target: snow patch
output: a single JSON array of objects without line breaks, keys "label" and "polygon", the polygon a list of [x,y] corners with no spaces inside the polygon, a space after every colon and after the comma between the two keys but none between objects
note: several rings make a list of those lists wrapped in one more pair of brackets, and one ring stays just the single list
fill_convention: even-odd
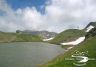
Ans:
[{"label": "snow patch", "polygon": [[87,28],[86,32],[88,32],[93,28],[95,27],[91,25]]},{"label": "snow patch", "polygon": [[43,41],[48,41],[54,39],[54,37],[52,37],[48,39],[43,39]]},{"label": "snow patch", "polygon": [[73,45],[72,47],[68,47],[65,51],[68,51],[74,47]]},{"label": "snow patch", "polygon": [[60,44],[62,45],[76,45],[84,41],[85,40],[85,36],[83,37],[79,37],[77,40],[69,42],[63,43]]},{"label": "snow patch", "polygon": [[69,50],[73,48],[74,47],[71,47],[67,48],[67,50]]}]

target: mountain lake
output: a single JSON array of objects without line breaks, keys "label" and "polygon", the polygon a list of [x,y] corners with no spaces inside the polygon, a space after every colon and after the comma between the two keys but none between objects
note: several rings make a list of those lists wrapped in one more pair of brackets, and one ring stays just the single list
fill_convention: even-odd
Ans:
[{"label": "mountain lake", "polygon": [[64,48],[63,48],[59,45],[55,45],[46,43],[38,42],[16,42],[12,43],[0,43],[0,67],[35,67],[39,64],[42,64],[47,62],[53,59],[60,54],[64,53]]}]

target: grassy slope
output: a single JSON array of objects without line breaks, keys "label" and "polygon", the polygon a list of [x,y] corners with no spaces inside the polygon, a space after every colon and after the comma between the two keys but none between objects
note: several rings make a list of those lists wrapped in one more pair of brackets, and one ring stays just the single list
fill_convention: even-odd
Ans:
[{"label": "grassy slope", "polygon": [[6,33],[0,32],[0,42],[10,42],[12,39],[16,37],[16,34],[14,33]]},{"label": "grassy slope", "polygon": [[[70,58],[73,53],[74,55],[74,51],[77,50],[81,52],[82,52],[86,51],[84,52],[88,51],[88,55],[84,55],[90,58],[95,58],[96,59],[96,41],[96,37],[92,37],[94,38],[89,38],[89,39],[82,43],[77,46],[76,46],[72,49],[67,52],[66,53],[59,56],[53,60],[47,63],[40,66],[38,67],[78,67],[74,65],[73,64],[74,61],[70,61],[64,59],[66,58]],[[89,61],[88,60],[87,65],[81,67],[96,67],[96,61],[95,59],[95,61]]]},{"label": "grassy slope", "polygon": [[65,42],[72,41],[78,38],[79,37],[84,35],[86,33],[84,31],[76,29],[71,29],[64,31],[57,35],[54,39],[49,42],[55,44],[60,44],[61,42]]},{"label": "grassy slope", "polygon": [[38,42],[42,41],[39,36],[34,35],[30,35],[29,33],[29,35],[25,34],[20,34],[18,35],[17,35],[16,39],[13,41],[20,42],[24,41],[27,42],[25,41],[29,42],[34,41],[32,42],[37,42],[38,40]]},{"label": "grassy slope", "polygon": [[38,42],[42,41],[39,36],[32,35],[22,34],[10,33],[4,33],[0,32],[0,42],[18,42],[16,41],[21,42],[25,42],[23,41],[27,42],[31,41],[29,42],[35,41],[33,42],[38,41]]}]

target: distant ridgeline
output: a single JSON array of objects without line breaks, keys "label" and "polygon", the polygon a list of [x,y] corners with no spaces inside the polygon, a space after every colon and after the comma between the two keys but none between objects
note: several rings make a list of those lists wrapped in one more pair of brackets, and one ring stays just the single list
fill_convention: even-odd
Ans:
[{"label": "distant ridgeline", "polygon": [[37,35],[41,37],[43,39],[48,39],[56,36],[58,34],[54,32],[42,31],[36,31],[26,30],[22,31],[18,30],[15,32],[25,34]]},{"label": "distant ridgeline", "polygon": [[58,34],[54,32],[42,31],[35,31],[25,30],[23,31],[17,30],[16,33],[6,32],[1,32],[0,30],[0,42],[40,42],[44,40],[42,39],[47,39],[53,37],[54,37]]}]

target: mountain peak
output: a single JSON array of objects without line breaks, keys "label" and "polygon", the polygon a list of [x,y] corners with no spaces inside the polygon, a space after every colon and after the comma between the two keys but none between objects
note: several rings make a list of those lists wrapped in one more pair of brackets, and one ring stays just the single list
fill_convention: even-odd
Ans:
[{"label": "mountain peak", "polygon": [[91,24],[91,26],[95,26],[96,28],[96,22],[90,22],[85,28],[85,29],[89,27]]}]

